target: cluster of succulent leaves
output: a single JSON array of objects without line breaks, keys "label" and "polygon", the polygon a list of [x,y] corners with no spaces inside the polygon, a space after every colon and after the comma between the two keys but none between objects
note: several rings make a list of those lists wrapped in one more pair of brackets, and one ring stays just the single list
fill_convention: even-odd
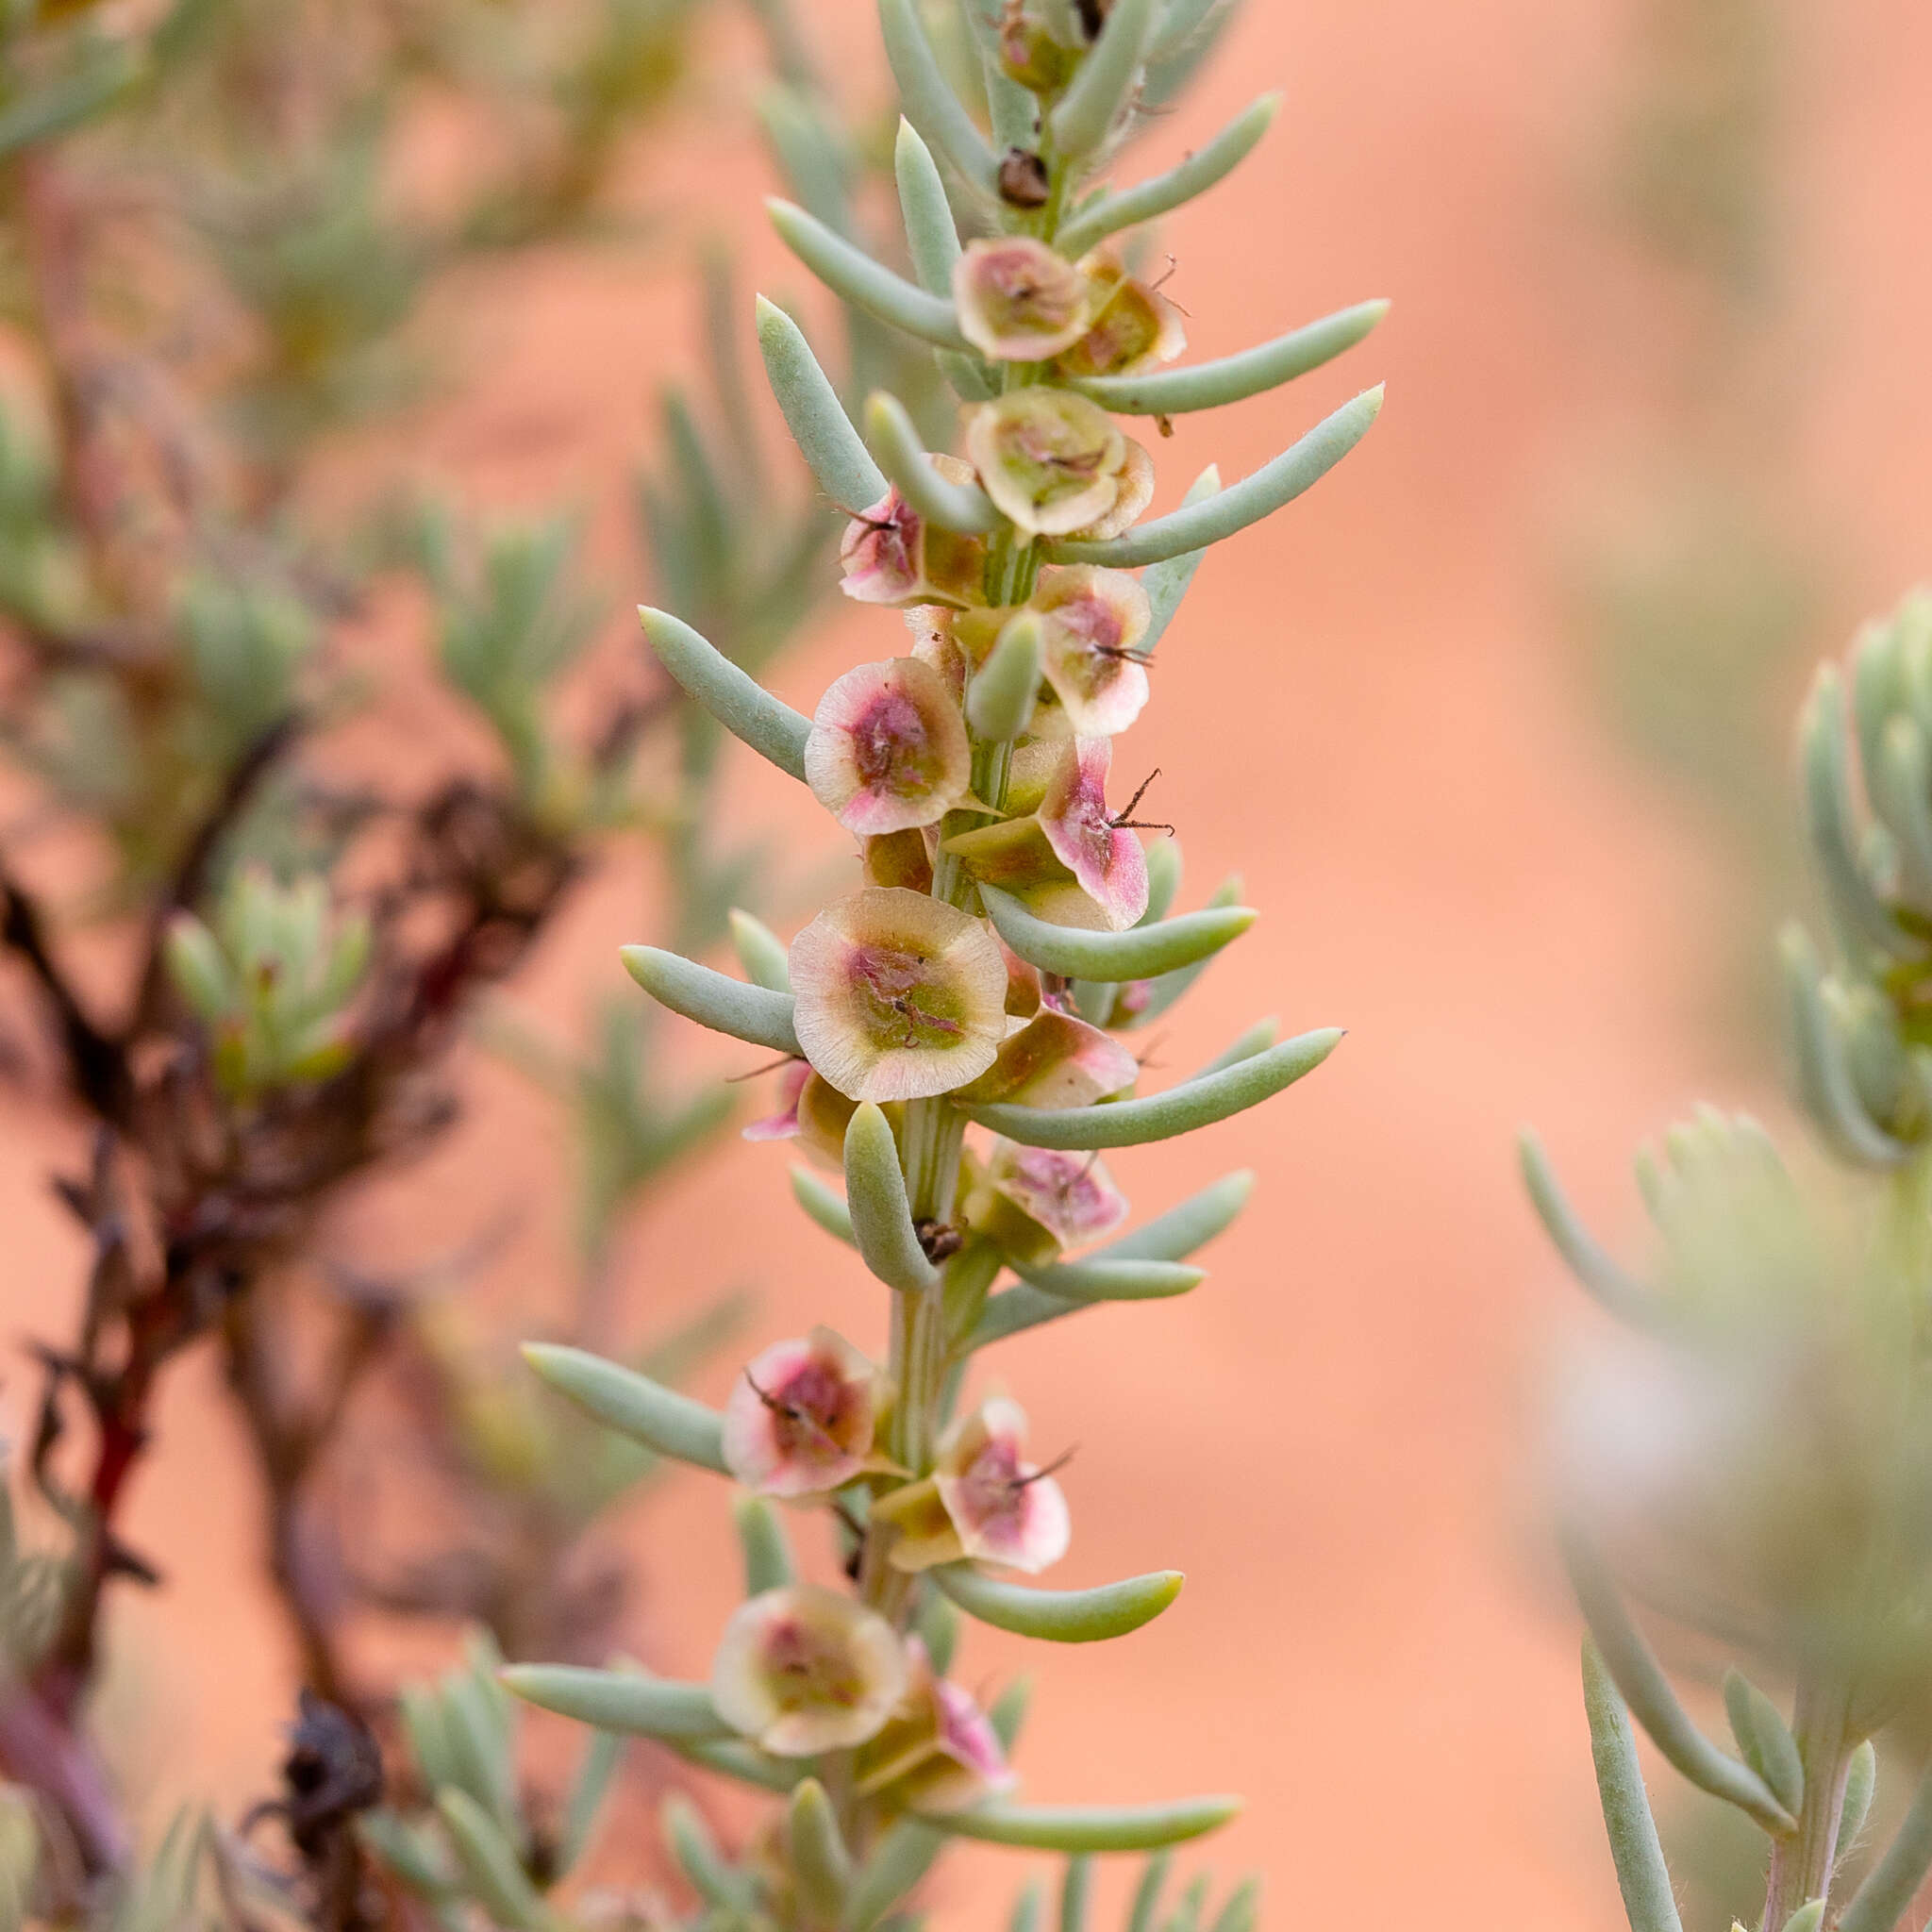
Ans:
[{"label": "cluster of succulent leaves", "polygon": [[[1101,1304],[1178,1296],[1205,1279],[1190,1257],[1240,1212],[1251,1177],[1234,1174],[1135,1229],[1102,1153],[1168,1140],[1250,1108],[1319,1066],[1341,1036],[1257,1025],[1191,1077],[1147,1094],[1130,1041],[1253,922],[1235,881],[1183,913],[1178,845],[1113,775],[1119,745],[1151,695],[1150,666],[1206,549],[1283,508],[1354,447],[1380,407],[1373,390],[1230,488],[1210,469],[1172,513],[1149,519],[1154,462],[1115,418],[1164,419],[1266,392],[1351,347],[1383,312],[1367,303],[1224,360],[1171,368],[1186,331],[1126,237],[1209,190],[1256,145],[1276,106],[1266,98],[1172,171],[1126,188],[1105,185],[1124,139],[1214,21],[1197,0],[1015,0],[996,16],[880,0],[880,25],[905,111],[892,154],[911,277],[859,247],[817,208],[771,204],[781,238],[841,301],[924,348],[958,397],[963,454],[933,449],[907,398],[875,389],[854,423],[792,314],[760,301],[757,330],[773,395],[825,496],[848,519],[838,562],[848,598],[904,613],[902,649],[839,676],[809,718],[791,709],[684,617],[646,608],[643,630],[660,663],[709,717],[808,791],[856,841],[862,882],[785,941],[744,911],[730,922],[742,979],[671,949],[626,947],[624,964],[660,1007],[779,1058],[777,1108],[748,1133],[798,1144],[798,1204],[879,1282],[887,1345],[872,1356],[827,1327],[769,1345],[743,1368],[722,1412],[582,1348],[533,1343],[531,1365],[591,1415],[657,1453],[734,1479],[747,1584],[703,1683],[562,1664],[511,1666],[504,1679],[518,1696],[606,1731],[651,1738],[691,1762],[783,1799],[743,1856],[727,1861],[679,1806],[669,1831],[709,1916],[862,1932],[905,1913],[945,1843],[958,1838],[1068,1854],[1062,1923],[1082,1924],[1090,1856],[1162,1849],[1215,1829],[1238,1807],[1218,1795],[1103,1807],[1023,1802],[1009,1757],[1022,1702],[1012,1690],[985,1708],[952,1673],[962,1619],[1055,1643],[1124,1638],[1169,1607],[1182,1584],[1174,1571],[1069,1591],[1028,1581],[1065,1553],[1072,1521],[1056,1463],[1036,1460],[1019,1404],[973,1388],[982,1350]],[[820,1526],[845,1586],[805,1580],[779,1508]],[[1132,1923],[1196,1925],[1203,1888],[1160,1918],[1157,1866]],[[1254,1909],[1243,1889],[1213,1922],[1232,1932]]]},{"label": "cluster of succulent leaves", "polygon": [[[1888,1737],[1916,1756],[1927,1715],[1922,1657],[1932,1609],[1932,1413],[1925,1401],[1928,1293],[1932,1279],[1932,1042],[1925,1001],[1932,943],[1932,595],[1920,590],[1857,639],[1848,680],[1832,664],[1821,669],[1804,713],[1799,742],[1806,844],[1824,906],[1826,945],[1793,922],[1779,939],[1794,1096],[1827,1158],[1823,1174],[1794,1173],[1756,1121],[1706,1109],[1639,1158],[1637,1178],[1658,1237],[1652,1277],[1629,1274],[1579,1224],[1533,1136],[1524,1140],[1524,1171],[1537,1209],[1572,1272],[1629,1333],[1575,1387],[1576,1435],[1591,1439],[1565,1491],[1564,1557],[1587,1624],[1586,1694],[1605,1816],[1632,1932],[1678,1932],[1680,1920],[1634,1753],[1630,1716],[1686,1779],[1747,1816],[1770,1840],[1763,1932],[1809,1932],[1824,1919],[1851,1932],[1890,1932],[1932,1869],[1932,1775],[1894,1812],[1890,1841],[1856,1858]],[[1734,1663],[1723,1679],[1734,1753],[1715,1744],[1688,1711],[1629,1602],[1633,1596],[1791,1690],[1790,1713]]]}]

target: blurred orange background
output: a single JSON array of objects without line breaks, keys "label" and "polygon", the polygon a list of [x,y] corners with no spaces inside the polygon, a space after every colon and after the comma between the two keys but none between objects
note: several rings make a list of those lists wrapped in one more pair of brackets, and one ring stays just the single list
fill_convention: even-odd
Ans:
[{"label": "blurred orange background", "polygon": [[[1562,558],[1594,479],[1656,402],[1678,294],[1604,220],[1598,180],[1633,25],[1616,0],[1254,0],[1181,111],[1150,133],[1128,166],[1163,165],[1273,84],[1289,106],[1255,160],[1165,235],[1197,353],[1219,354],[1367,295],[1393,297],[1390,321],[1347,359],[1259,404],[1187,419],[1157,452],[1168,503],[1208,459],[1244,473],[1358,387],[1387,378],[1389,405],[1364,448],[1299,506],[1213,556],[1167,646],[1134,748],[1181,832],[1194,899],[1236,868],[1265,918],[1174,1021],[1158,1058],[1178,1074],[1262,1014],[1351,1029],[1330,1064],[1282,1101],[1180,1145],[1121,1156],[1116,1172],[1145,1213],[1237,1165],[1259,1171],[1258,1195],[1191,1299],[1096,1313],[1008,1345],[993,1367],[1030,1409],[1041,1449],[1075,1444],[1071,1585],[1171,1563],[1191,1578],[1174,1612],[1123,1644],[1048,1654],[973,1632],[968,1681],[1031,1669],[1039,1690],[1021,1766],[1042,1801],[1241,1790],[1250,1808],[1206,1857],[1264,1871],[1278,1923],[1620,1924],[1591,1793],[1570,1617],[1541,1568],[1535,1420],[1539,1355],[1571,1305],[1518,1193],[1511,1135],[1532,1118],[1604,1232],[1635,1239],[1625,1149],[1697,1094],[1776,1107],[1719,1024],[1744,888],[1708,827],[1612,742],[1561,612]],[[1932,160],[1932,11],[1911,0],[1786,8],[1790,501],[1799,527],[1827,533],[1832,568],[1811,645],[1822,654],[1927,569],[1925,454],[1932,437],[1932,258],[1921,244]],[[761,226],[750,39],[729,23],[639,178],[676,229],[649,258],[555,259],[452,337],[488,368],[475,398],[374,459],[430,467],[488,503],[575,499],[595,509],[613,601],[645,593],[622,530],[658,375],[693,359],[687,244],[722,232],[769,286],[803,286]],[[167,1587],[117,1600],[109,1719],[151,1811],[194,1791],[237,1805],[264,1789],[293,1661],[257,1574],[258,1521],[209,1364],[175,1375],[128,1529],[168,1562]],[[749,1348],[824,1318],[858,1340],[884,1333],[877,1291],[792,1208],[774,1152],[738,1144],[679,1183],[625,1248],[626,1310],[641,1333],[741,1282],[759,1295]],[[541,1276],[566,1241],[559,1124],[513,1077],[477,1054],[478,1107],[431,1165],[359,1201],[337,1231],[343,1252],[405,1261],[441,1252],[497,1199],[523,1210],[505,1278]],[[659,1668],[699,1675],[737,1583],[724,1492],[706,1477],[677,1476],[627,1519],[643,1565],[637,1642]],[[78,1142],[21,1099],[0,1097],[10,1331],[55,1332],[80,1267],[44,1177]],[[520,991],[566,1025],[643,918],[634,880],[591,887]],[[891,613],[835,610],[774,680],[804,709],[841,666],[899,648]],[[793,879],[845,855],[744,758],[737,810],[784,840]],[[988,1924],[1033,1860],[986,1852],[955,1866],[935,1901],[947,1915]],[[820,0],[856,100],[885,86],[864,0]],[[733,1074],[741,1063],[690,1040],[691,1065]],[[16,1433],[31,1391],[16,1371],[3,1396]]]}]

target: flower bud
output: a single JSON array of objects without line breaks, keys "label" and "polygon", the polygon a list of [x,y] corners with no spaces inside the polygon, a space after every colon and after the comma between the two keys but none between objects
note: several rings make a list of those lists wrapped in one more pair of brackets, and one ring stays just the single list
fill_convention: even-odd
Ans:
[{"label": "flower bud", "polygon": [[762,1593],[741,1606],[728,1621],[715,1655],[710,1682],[713,1703],[724,1721],[776,1757],[800,1757],[861,1744],[877,1733],[905,1694],[908,1675],[903,1644],[890,1624],[873,1610],[828,1589],[793,1584]]},{"label": "flower bud", "polygon": [[833,682],[819,705],[804,753],[806,776],[814,795],[847,829],[863,836],[889,834],[936,824],[970,789],[972,754],[964,723],[939,673],[911,657],[857,667]]},{"label": "flower bud", "polygon": [[980,482],[998,508],[1022,529],[1037,535],[1068,535],[1107,516],[1118,502],[1127,453],[1126,439],[1099,407],[1068,391],[1031,387],[1011,392],[978,407],[968,419],[964,441]]},{"label": "flower bud", "polygon": [[872,1457],[881,1381],[874,1366],[835,1332],[821,1326],[803,1339],[782,1341],[765,1350],[742,1372],[724,1408],[722,1453],[734,1477],[754,1493],[787,1498],[824,1494],[859,1475]]},{"label": "flower bud", "polygon": [[838,1091],[858,1102],[905,1100],[941,1094],[976,1077],[991,1065],[1006,1031],[1007,970],[997,943],[983,924],[943,902],[905,889],[868,888],[819,914],[795,939],[789,956],[797,1037],[813,1066]]},{"label": "flower bud", "polygon": [[994,360],[1035,362],[1047,360],[1076,344],[1090,331],[1089,279],[1047,244],[1027,235],[970,242],[955,265],[952,287],[961,332],[985,355]]}]

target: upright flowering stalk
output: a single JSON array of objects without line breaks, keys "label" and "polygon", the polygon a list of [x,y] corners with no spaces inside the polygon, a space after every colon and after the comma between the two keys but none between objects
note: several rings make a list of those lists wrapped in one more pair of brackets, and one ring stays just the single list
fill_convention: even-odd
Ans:
[{"label": "upright flowering stalk", "polygon": [[[1576,1222],[1533,1137],[1523,1147],[1531,1196],[1567,1264],[1624,1331],[1583,1358],[1563,1404],[1563,1551],[1586,1623],[1585,1695],[1609,1843],[1632,1932],[1679,1932],[1678,1914],[1633,1748],[1632,1716],[1677,1773],[1748,1815],[1767,1838],[1764,1901],[1747,1907],[1761,1932],[1891,1932],[1932,1873],[1932,1769],[1875,1848],[1858,1844],[1874,1801],[1878,1739],[1923,1766],[1932,1701],[1932,594],[1921,591],[1858,641],[1848,694],[1837,666],[1819,673],[1800,733],[1805,828],[1830,921],[1832,967],[1796,924],[1780,938],[1795,1096],[1839,1170],[1831,1185],[1799,1184],[1756,1123],[1706,1110],[1639,1158],[1638,1178],[1658,1235],[1652,1278],[1627,1275]],[[1687,1711],[1627,1599],[1633,1595],[1741,1656],[1770,1690],[1732,1667],[1722,1698],[1734,1748],[1717,1744]]]},{"label": "upright flowering stalk", "polygon": [[[870,1348],[823,1328],[771,1345],[745,1368],[722,1415],[588,1354],[533,1347],[538,1372],[613,1427],[740,1483],[749,1585],[704,1684],[544,1667],[508,1674],[521,1695],[603,1726],[656,1735],[697,1762],[786,1795],[783,1824],[733,1896],[782,1921],[867,1932],[912,1890],[949,1837],[1083,1853],[1158,1848],[1209,1831],[1236,1808],[1219,1796],[1105,1809],[1023,1803],[1007,1758],[1020,1710],[1011,1697],[985,1711],[949,1674],[958,1614],[1050,1641],[1123,1637],[1164,1610],[1182,1582],[1172,1571],[1078,1591],[1039,1586],[1074,1532],[1057,1429],[974,1374],[981,1350],[1091,1305],[1183,1294],[1205,1278],[1188,1258],[1235,1217],[1251,1182],[1236,1174],[1135,1230],[1101,1151],[1161,1141],[1228,1118],[1319,1066],[1341,1036],[1255,1027],[1197,1075],[1150,1095],[1123,1036],[1160,1014],[1254,918],[1231,882],[1202,909],[1174,916],[1180,861],[1127,734],[1151,698],[1155,655],[1206,548],[1283,508],[1354,447],[1380,407],[1372,390],[1231,489],[1208,470],[1174,512],[1148,520],[1155,464],[1128,425],[1252,397],[1329,359],[1370,330],[1383,307],[1368,303],[1228,359],[1179,368],[1181,316],[1112,243],[1218,182],[1260,138],[1275,108],[1267,98],[1167,175],[1112,192],[1097,178],[1135,114],[1147,72],[1171,59],[1205,12],[1193,0],[1016,1],[979,25],[995,149],[943,79],[912,0],[881,0],[882,26],[906,107],[896,167],[914,281],[902,278],[796,206],[772,205],[779,234],[836,293],[931,347],[960,399],[960,456],[927,452],[897,399],[874,393],[855,427],[791,316],[761,303],[758,327],[774,396],[827,497],[848,519],[840,557],[847,596],[904,612],[896,643],[834,679],[810,718],[777,701],[674,615],[644,610],[645,636],[669,672],[726,727],[805,788],[857,841],[860,877],[785,944],[742,915],[734,922],[746,980],[643,946],[625,951],[631,975],[670,1009],[783,1058],[774,1111],[753,1130],[842,1170],[843,1195],[804,1167],[793,1171],[800,1204],[881,1282],[885,1341]],[[797,1580],[769,1500],[823,1513],[841,1542],[849,1591]],[[951,207],[958,200],[983,231],[961,246]]]}]

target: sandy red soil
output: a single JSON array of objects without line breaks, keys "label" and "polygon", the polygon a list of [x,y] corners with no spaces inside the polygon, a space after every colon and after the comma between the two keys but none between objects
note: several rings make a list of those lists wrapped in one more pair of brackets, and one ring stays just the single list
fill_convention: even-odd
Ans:
[{"label": "sandy red soil", "polygon": [[[1290,106],[1256,162],[1171,236],[1196,346],[1212,354],[1370,293],[1395,298],[1385,330],[1342,363],[1260,405],[1187,421],[1160,453],[1168,498],[1209,458],[1244,472],[1358,386],[1387,377],[1388,410],[1362,450],[1297,508],[1212,559],[1158,672],[1158,704],[1133,741],[1182,832],[1196,893],[1237,866],[1266,917],[1172,1029],[1161,1056],[1177,1072],[1264,1013],[1351,1029],[1334,1060],[1289,1098],[1175,1149],[1122,1156],[1117,1171],[1150,1210],[1233,1165],[1259,1170],[1256,1209],[1215,1251],[1209,1286],[1181,1303],[1102,1313],[1012,1345],[997,1365],[1048,1444],[1074,1443],[1073,1583],[1170,1563],[1191,1574],[1178,1608],[1127,1643],[1023,1658],[1041,1690],[1023,1765],[1043,1800],[1241,1789],[1251,1806],[1214,1856],[1264,1869],[1280,1923],[1612,1925],[1617,1908],[1592,1810],[1569,1619],[1543,1574],[1537,1537],[1536,1364],[1568,1301],[1517,1193],[1510,1135],[1534,1118],[1609,1232],[1635,1233],[1624,1150],[1700,1091],[1739,1095],[1702,1029],[1733,903],[1721,861],[1607,741],[1553,611],[1553,551],[1583,450],[1641,388],[1652,291],[1621,272],[1582,209],[1620,38],[1607,3],[1257,0],[1195,97],[1142,157],[1178,152],[1266,84],[1285,84]],[[1799,481],[1841,558],[1836,614],[1885,604],[1924,569],[1924,452],[1932,426],[1932,262],[1921,244],[1932,158],[1932,15],[1910,0],[1846,0],[1800,13],[1798,178],[1809,395]],[[200,1363],[176,1377],[131,1524],[140,1545],[173,1555],[165,1591],[120,1603],[113,1706],[144,1788],[234,1797],[260,1789],[290,1657],[252,1571],[256,1528],[237,1441]],[[616,261],[530,275],[485,324],[498,366],[481,400],[433,429],[431,458],[498,500],[569,491],[610,512],[645,432],[648,385],[688,331],[658,269]],[[741,1280],[759,1284],[761,1339],[824,1316],[858,1338],[883,1331],[876,1291],[791,1210],[772,1151],[734,1146],[639,1226],[625,1260],[641,1327]],[[427,1253],[490,1187],[532,1191],[524,1265],[541,1267],[561,1220],[528,1176],[558,1136],[507,1076],[484,1068],[480,1114],[411,1188],[352,1214],[341,1238],[362,1253]],[[733,1587],[722,1495],[696,1476],[665,1487],[635,1519],[649,1574],[648,1641],[664,1668],[699,1672]],[[8,1324],[48,1327],[75,1268],[41,1176],[68,1136],[8,1102],[0,1180],[11,1237]],[[719,152],[714,113],[735,82],[691,117],[654,177],[691,228],[723,224],[773,273],[751,193],[765,178],[747,143]],[[594,891],[533,974],[531,996],[563,1016],[615,972],[609,945],[638,931],[633,893]],[[806,708],[837,666],[896,648],[890,615],[830,622],[776,679]],[[982,1924],[1027,1859],[986,1854],[957,1872],[941,1897]],[[780,791],[744,770],[743,820],[779,824]],[[1023,1646],[974,1637],[970,1671],[1011,1672]],[[872,58],[858,0],[825,8],[860,58]],[[631,569],[613,534],[607,580],[627,591]]]}]

